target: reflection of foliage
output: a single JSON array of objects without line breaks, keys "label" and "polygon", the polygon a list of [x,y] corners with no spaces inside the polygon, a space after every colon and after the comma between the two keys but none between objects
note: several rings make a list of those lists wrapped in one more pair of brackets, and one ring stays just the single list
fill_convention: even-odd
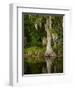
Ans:
[{"label": "reflection of foliage", "polygon": [[[29,57],[24,57],[26,58],[25,62],[30,63],[36,63],[45,62],[45,58],[43,57],[35,57],[27,56]],[[32,60],[31,61],[31,59],[32,59]]]},{"label": "reflection of foliage", "polygon": [[[44,15],[32,14],[24,14],[24,37],[26,37],[26,44],[25,48],[29,48],[29,49],[25,50],[28,51],[25,53],[29,53],[33,54],[33,53],[38,52],[36,48],[34,47],[38,47],[43,48],[42,41],[43,37],[46,37],[47,35],[45,30],[45,26],[44,26],[46,22],[46,20],[48,16]],[[62,28],[63,20],[63,16],[52,16],[52,31],[51,29],[52,37],[52,47],[55,52],[57,55],[61,55],[62,57],[63,53],[63,26]],[[30,49],[29,51],[30,48],[31,46],[32,48],[32,53],[31,51]],[[33,50],[34,48],[35,50],[35,52]]]},{"label": "reflection of foliage", "polygon": [[[43,71],[43,67],[45,69],[45,73],[47,73],[47,67],[46,63],[47,59],[46,59],[43,57],[25,57],[24,63],[25,65],[25,70],[26,68],[25,74],[33,74],[31,73],[36,74],[44,72]],[[54,59],[54,60],[52,64],[51,63],[51,67],[50,70],[51,68],[51,73],[60,73],[58,72],[62,73],[63,71],[63,62],[62,57],[57,57],[55,58]],[[49,62],[50,60],[52,63],[52,59],[49,58]]]},{"label": "reflection of foliage", "polygon": [[25,69],[26,67],[26,72],[24,73],[28,73],[33,74],[31,73],[35,74],[42,73],[42,68],[44,67],[45,69],[46,65],[44,57],[26,57],[24,61],[24,62],[26,65]]},{"label": "reflection of foliage", "polygon": [[53,72],[56,73],[60,73],[58,72],[62,73],[63,71],[63,59],[62,61],[63,57],[56,57],[56,58],[53,63],[52,66],[52,74]]}]

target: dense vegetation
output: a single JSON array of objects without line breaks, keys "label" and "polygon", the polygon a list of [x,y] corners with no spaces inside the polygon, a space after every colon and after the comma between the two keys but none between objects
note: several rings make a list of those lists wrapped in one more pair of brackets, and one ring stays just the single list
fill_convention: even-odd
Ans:
[{"label": "dense vegetation", "polygon": [[[47,34],[45,30],[45,28],[46,18],[47,20],[49,16],[45,15],[31,14],[24,14],[24,49],[25,47],[24,53],[27,55],[35,56],[36,54],[36,56],[40,55],[44,55],[46,49],[46,45],[47,41],[46,42]],[[52,29],[50,30],[51,36],[51,46],[53,50],[56,54],[58,57],[58,55],[62,56],[63,54],[63,16],[51,16],[52,25],[51,23]],[[45,44],[43,43],[43,39],[44,37]]]}]

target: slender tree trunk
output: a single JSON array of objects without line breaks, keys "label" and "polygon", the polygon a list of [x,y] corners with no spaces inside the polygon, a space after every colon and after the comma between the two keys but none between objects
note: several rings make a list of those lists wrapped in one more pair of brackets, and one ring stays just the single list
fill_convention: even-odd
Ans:
[{"label": "slender tree trunk", "polygon": [[45,56],[56,56],[56,55],[53,51],[52,47],[51,46],[51,31],[50,31],[52,28],[51,24],[52,26],[51,16],[50,16],[46,19],[45,30],[47,33],[47,45],[46,49]]}]

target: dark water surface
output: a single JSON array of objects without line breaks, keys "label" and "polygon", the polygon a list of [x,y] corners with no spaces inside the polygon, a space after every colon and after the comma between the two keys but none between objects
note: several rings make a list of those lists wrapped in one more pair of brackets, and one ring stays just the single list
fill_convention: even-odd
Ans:
[{"label": "dark water surface", "polygon": [[63,57],[26,57],[24,60],[24,74],[36,74],[49,73],[63,73]]}]

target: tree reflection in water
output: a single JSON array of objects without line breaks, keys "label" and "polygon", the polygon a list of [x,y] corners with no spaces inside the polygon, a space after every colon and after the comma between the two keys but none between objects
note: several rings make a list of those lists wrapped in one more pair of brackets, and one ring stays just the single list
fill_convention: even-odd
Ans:
[{"label": "tree reflection in water", "polygon": [[24,60],[24,74],[35,74],[48,73],[62,73],[63,71],[63,57],[26,57]]},{"label": "tree reflection in water", "polygon": [[46,64],[47,72],[47,73],[51,73],[51,67],[54,61],[54,59],[57,57],[45,57]]}]

